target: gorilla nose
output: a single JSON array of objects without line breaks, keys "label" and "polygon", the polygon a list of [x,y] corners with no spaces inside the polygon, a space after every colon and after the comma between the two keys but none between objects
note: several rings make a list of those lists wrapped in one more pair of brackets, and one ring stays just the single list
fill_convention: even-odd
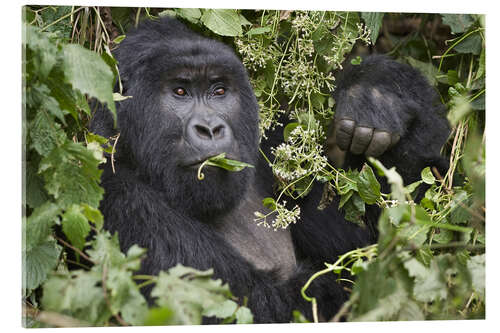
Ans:
[{"label": "gorilla nose", "polygon": [[202,140],[216,140],[221,139],[225,136],[224,135],[225,126],[222,124],[217,125],[213,127],[201,124],[195,124],[194,127],[194,131],[197,136]]},{"label": "gorilla nose", "polygon": [[189,123],[187,127],[187,139],[196,146],[215,146],[222,147],[231,143],[231,132],[229,126],[221,119],[216,119],[209,122],[198,118],[193,118]]}]

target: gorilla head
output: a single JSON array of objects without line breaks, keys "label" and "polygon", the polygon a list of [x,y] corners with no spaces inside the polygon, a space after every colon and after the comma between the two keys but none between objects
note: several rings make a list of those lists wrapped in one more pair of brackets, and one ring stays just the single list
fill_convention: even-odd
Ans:
[{"label": "gorilla head", "polygon": [[243,197],[248,184],[252,181],[253,171],[248,169],[235,173],[212,167],[203,170],[206,176],[202,182],[197,179],[197,169],[202,161],[212,156],[225,152],[227,157],[252,164],[256,164],[258,149],[258,106],[245,69],[231,49],[222,43],[202,37],[192,32],[179,22],[169,18],[143,23],[139,29],[129,33],[116,52],[116,56],[124,89],[122,94],[133,97],[120,103],[118,109],[118,125],[121,130],[117,160],[133,166],[137,174],[145,181],[162,190],[168,202],[185,212],[200,217],[207,217],[219,214],[232,207]]}]

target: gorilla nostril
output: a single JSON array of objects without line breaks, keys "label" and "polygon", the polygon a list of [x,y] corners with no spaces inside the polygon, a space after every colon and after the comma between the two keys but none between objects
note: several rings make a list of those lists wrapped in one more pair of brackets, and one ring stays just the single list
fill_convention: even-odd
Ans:
[{"label": "gorilla nostril", "polygon": [[223,137],[224,135],[224,125],[218,125],[220,126],[216,126],[212,131],[213,135],[215,139],[219,139]]},{"label": "gorilla nostril", "polygon": [[195,125],[194,128],[196,133],[200,138],[205,139],[212,139],[213,137],[212,133],[209,128],[206,127],[201,125]]}]

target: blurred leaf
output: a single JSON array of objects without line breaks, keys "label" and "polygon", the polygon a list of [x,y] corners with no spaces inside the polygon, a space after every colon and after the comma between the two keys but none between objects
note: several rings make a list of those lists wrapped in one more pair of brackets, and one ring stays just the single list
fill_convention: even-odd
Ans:
[{"label": "blurred leaf", "polygon": [[425,167],[421,172],[421,177],[423,182],[430,185],[434,184],[436,180],[430,168],[431,167]]},{"label": "blurred leaf", "polygon": [[485,296],[485,254],[480,255],[472,256],[467,263],[467,267],[471,275],[473,288],[483,299]]},{"label": "blurred leaf", "polygon": [[265,34],[271,31],[271,28],[267,26],[263,27],[259,27],[250,29],[246,34],[249,37],[253,37],[251,36]]},{"label": "blurred leaf", "polygon": [[71,243],[73,245],[78,249],[82,250],[85,244],[85,240],[90,231],[90,226],[85,215],[82,214],[82,208],[79,206],[74,204],[67,208],[63,215],[62,222],[62,229],[64,233]]},{"label": "blurred leaf", "polygon": [[466,38],[457,45],[454,48],[455,51],[461,53],[471,53],[475,55],[479,55],[481,53],[482,47],[482,39],[479,33],[474,33]]},{"label": "blurred leaf", "polygon": [[379,32],[382,26],[383,20],[385,13],[377,12],[362,12],[361,15],[362,19],[364,20],[367,27],[371,32],[370,39],[371,40],[374,45],[379,35]]},{"label": "blurred leaf", "polygon": [[474,23],[474,19],[471,15],[467,14],[441,14],[442,18],[442,22],[447,25],[449,25],[453,34],[463,33],[464,32]]}]

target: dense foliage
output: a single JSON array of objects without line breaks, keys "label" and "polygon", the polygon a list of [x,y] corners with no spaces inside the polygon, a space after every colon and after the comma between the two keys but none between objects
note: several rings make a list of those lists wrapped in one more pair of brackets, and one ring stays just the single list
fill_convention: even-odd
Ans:
[{"label": "dense foliage", "polygon": [[[268,132],[286,121],[283,141],[267,158],[280,185],[277,198],[264,198],[262,205],[272,209],[267,215],[255,211],[255,223],[271,228],[285,228],[291,223],[300,223],[300,207],[285,208],[286,197],[306,196],[313,182],[324,183],[324,198],[317,206],[326,206],[334,195],[341,195],[341,207],[349,220],[362,225],[366,205],[377,205],[383,208],[379,223],[379,243],[335,257],[299,291],[316,308],[314,296],[308,294],[307,286],[320,274],[336,274],[353,281],[351,298],[331,321],[405,320],[484,318],[485,280],[485,155],[484,146],[485,76],[484,17],[477,15],[426,15],[300,11],[253,11],[198,9],[156,9],[30,6],[26,8],[23,26],[23,89],[24,121],[23,125],[25,185],[23,228],[23,292],[25,325],[29,327],[57,326],[199,324],[202,316],[216,316],[226,322],[251,323],[253,318],[248,308],[239,305],[231,294],[229,286],[211,278],[212,272],[177,266],[156,276],[133,275],[146,251],[134,245],[126,254],[120,251],[118,237],[102,229],[103,217],[97,208],[104,192],[99,185],[100,163],[112,163],[114,138],[103,138],[86,130],[95,103],[88,103],[90,98],[106,104],[114,115],[114,101],[127,97],[113,92],[113,84],[120,77],[111,51],[123,38],[127,28],[142,20],[164,15],[175,15],[202,33],[233,45],[248,70],[261,108],[261,136],[264,141]],[[413,184],[404,184],[396,169],[388,169],[372,158],[360,171],[335,169],[324,156],[323,145],[328,125],[335,111],[335,102],[328,92],[335,88],[335,74],[353,48],[358,53],[371,49],[386,53],[421,70],[435,87],[448,109],[453,131],[444,152],[450,156],[450,169],[444,176],[428,168],[422,170],[422,180]],[[154,283],[152,295],[157,297],[154,306],[148,306],[139,289]],[[422,182],[430,186],[420,203],[413,202],[412,193]],[[391,186],[391,193],[382,193],[376,174],[386,177]],[[354,64],[362,60],[355,53],[350,61]],[[296,321],[305,320],[297,312]]]}]

